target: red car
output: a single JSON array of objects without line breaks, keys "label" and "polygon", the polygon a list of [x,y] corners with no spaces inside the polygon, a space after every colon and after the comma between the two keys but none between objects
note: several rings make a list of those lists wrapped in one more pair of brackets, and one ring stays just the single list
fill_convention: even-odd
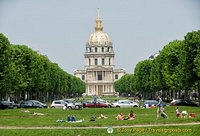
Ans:
[{"label": "red car", "polygon": [[[104,104],[105,103],[96,102],[96,108],[108,108],[108,105]],[[95,106],[94,101],[86,101],[86,107],[91,108],[95,108]]]}]

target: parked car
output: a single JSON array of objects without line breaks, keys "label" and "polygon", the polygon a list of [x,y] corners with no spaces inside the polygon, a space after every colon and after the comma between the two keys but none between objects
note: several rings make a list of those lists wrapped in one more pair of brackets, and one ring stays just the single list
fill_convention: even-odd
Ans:
[{"label": "parked car", "polygon": [[110,103],[105,100],[101,99],[97,99],[97,102],[103,103],[110,107],[111,107],[111,103]]},{"label": "parked car", "polygon": [[63,108],[64,105],[68,104],[68,103],[62,100],[56,100],[51,103],[53,104],[50,104],[50,108]]},{"label": "parked car", "polygon": [[190,100],[174,99],[176,100],[171,101],[171,105],[174,106],[194,106],[198,107],[198,104],[195,103]]},{"label": "parked car", "polygon": [[68,104],[72,104],[72,107],[69,108],[82,109],[82,104],[79,103],[74,101],[73,99],[64,99],[66,100],[62,100],[64,101],[68,103]]},{"label": "parked car", "polygon": [[20,104],[15,104],[17,103],[12,102],[12,104],[14,108],[14,109],[21,108]]},{"label": "parked car", "polygon": [[[86,101],[86,105],[84,105],[88,108],[95,108],[95,104],[93,100],[89,100],[91,101]],[[108,105],[104,103],[96,102],[96,108],[108,108],[109,106]]]},{"label": "parked car", "polygon": [[20,107],[25,108],[47,108],[47,105],[40,102],[36,100],[29,100],[27,101],[23,101],[20,103]]},{"label": "parked car", "polygon": [[81,109],[82,107],[82,105],[78,103],[75,102],[75,104],[70,102],[73,102],[73,99],[72,101],[68,100],[55,100],[55,102],[54,100],[50,106],[50,108],[63,108],[63,106],[67,104],[67,108],[70,109]]},{"label": "parked car", "polygon": [[[143,107],[147,107],[146,106],[147,103],[150,108],[153,102],[154,106],[156,106],[159,102],[156,100],[147,100],[143,103]],[[166,106],[166,104],[163,104],[163,106]]]},{"label": "parked car", "polygon": [[119,101],[112,103],[112,105],[110,106],[115,107],[119,107],[117,108],[124,107],[139,107],[139,104],[135,102],[128,100],[119,100]]},{"label": "parked car", "polygon": [[0,101],[0,109],[13,109],[14,107],[12,103],[13,102],[7,101]]}]

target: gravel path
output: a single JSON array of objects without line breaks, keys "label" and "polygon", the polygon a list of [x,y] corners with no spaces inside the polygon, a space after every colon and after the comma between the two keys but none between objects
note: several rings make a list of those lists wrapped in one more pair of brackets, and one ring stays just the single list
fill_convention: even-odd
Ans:
[{"label": "gravel path", "polygon": [[[92,127],[25,127],[9,126],[0,126],[0,129],[104,129],[109,127],[111,126],[100,127],[94,127],[96,126]],[[140,125],[124,126],[112,126],[114,128],[122,128],[137,127],[146,127],[161,126],[175,126],[190,125],[200,125],[200,122],[193,122],[191,123],[187,123],[171,124],[154,124],[144,125]]]}]

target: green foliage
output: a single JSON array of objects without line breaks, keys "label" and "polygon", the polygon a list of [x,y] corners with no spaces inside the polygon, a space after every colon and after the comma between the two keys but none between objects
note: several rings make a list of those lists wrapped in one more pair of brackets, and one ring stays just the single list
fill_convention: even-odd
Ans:
[{"label": "green foliage", "polygon": [[0,33],[0,94],[5,94],[6,91],[10,91],[9,85],[10,86],[9,78],[10,74],[9,69],[10,58],[9,60],[10,50],[10,44],[8,40],[4,35]]},{"label": "green foliage", "polygon": [[19,97],[26,92],[27,93],[32,96],[32,95],[39,96],[43,100],[42,95],[48,92],[54,96],[60,95],[71,95],[76,93],[80,94],[85,92],[85,83],[78,78],[67,73],[60,68],[57,64],[50,62],[46,56],[41,55],[24,45],[11,45],[6,37],[0,34],[0,94],[6,94],[13,93],[18,95]]},{"label": "green foliage", "polygon": [[172,42],[171,42],[163,48],[162,52],[161,50],[158,60],[160,58],[162,58],[162,61],[160,61],[162,66],[161,71],[164,77],[166,85],[171,90],[177,90],[181,88],[181,84],[179,84],[179,66],[178,68],[179,62],[180,53],[183,43],[182,41],[174,41]]},{"label": "green foliage", "polygon": [[133,85],[134,81],[134,75],[132,74],[125,74],[124,76],[119,79],[119,80],[114,83],[115,90],[120,93],[134,93],[134,83]]},{"label": "green foliage", "polygon": [[151,86],[150,83],[151,83],[150,78],[151,70],[153,62],[152,60],[145,60],[140,62],[136,65],[134,73],[135,78],[134,82],[135,80],[134,85],[136,90],[142,92],[142,91],[146,92],[150,91]]},{"label": "green foliage", "polygon": [[131,83],[133,85],[134,91],[143,92],[153,92],[163,90],[163,91],[168,90],[174,91],[185,90],[186,95],[185,99],[187,99],[188,93],[189,90],[194,89],[198,90],[200,94],[200,30],[196,32],[195,31],[188,33],[183,41],[178,41],[176,40],[168,44],[161,50],[159,55],[155,59],[154,56],[149,57],[154,60],[145,60],[138,63],[135,68],[134,73],[134,80],[125,80],[127,76],[122,77],[119,81],[115,82],[116,91],[130,93],[131,91],[125,88],[129,88]]}]

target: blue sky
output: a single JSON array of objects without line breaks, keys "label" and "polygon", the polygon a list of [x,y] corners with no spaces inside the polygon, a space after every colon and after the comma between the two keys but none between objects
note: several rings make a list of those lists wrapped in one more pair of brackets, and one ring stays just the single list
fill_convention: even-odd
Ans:
[{"label": "blue sky", "polygon": [[38,50],[43,54],[48,56],[51,61],[56,63],[65,71],[71,74],[77,69],[84,69],[84,57],[85,47],[88,37],[94,32],[95,20],[97,17],[97,8],[100,8],[100,16],[103,21],[104,32],[108,34],[112,41],[115,54],[115,64],[116,68],[122,68],[126,69],[127,73],[133,73],[135,65],[139,62],[158,52],[167,44],[171,41],[176,40],[183,40],[187,32],[196,31],[200,29],[200,0],[117,0],[38,0],[0,0],[0,33],[3,33],[8,38],[11,43],[16,44],[26,45],[34,50]]}]

